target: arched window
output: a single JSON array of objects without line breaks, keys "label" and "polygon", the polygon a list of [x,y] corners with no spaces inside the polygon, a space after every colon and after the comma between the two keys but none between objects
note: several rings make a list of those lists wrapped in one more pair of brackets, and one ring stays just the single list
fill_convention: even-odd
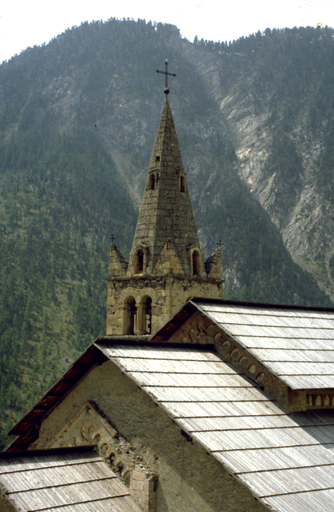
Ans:
[{"label": "arched window", "polygon": [[154,190],[155,188],[155,176],[152,172],[149,177],[148,190]]},{"label": "arched window", "polygon": [[123,330],[123,334],[128,335],[132,335],[135,333],[137,316],[137,310],[135,300],[133,297],[129,297],[125,300],[124,307],[124,311]]},{"label": "arched window", "polygon": [[192,275],[195,276],[199,276],[200,274],[200,260],[199,253],[196,249],[192,254]]},{"label": "arched window", "polygon": [[134,273],[136,274],[143,273],[144,267],[144,253],[142,249],[138,249],[138,251],[136,252],[134,264]]},{"label": "arched window", "polygon": [[184,176],[181,176],[180,179],[180,190],[181,192],[185,192],[185,180]]},{"label": "arched window", "polygon": [[145,297],[144,297],[142,301],[143,319],[142,325],[143,329],[143,333],[147,334],[151,334],[152,330],[152,301],[151,297],[147,296]]}]

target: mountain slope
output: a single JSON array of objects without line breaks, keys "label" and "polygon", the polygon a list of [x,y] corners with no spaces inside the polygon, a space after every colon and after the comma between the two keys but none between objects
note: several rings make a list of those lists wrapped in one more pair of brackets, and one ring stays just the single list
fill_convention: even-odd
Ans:
[{"label": "mountain slope", "polygon": [[[170,99],[200,238],[206,257],[214,250],[219,239],[223,244],[223,276],[226,280],[225,297],[245,300],[318,305],[329,305],[330,301],[311,276],[292,260],[291,254],[319,270],[322,264],[333,273],[333,262],[321,248],[321,243],[330,245],[330,229],[326,227],[324,214],[309,217],[309,226],[303,220],[299,243],[296,229],[289,239],[289,227],[297,225],[295,212],[299,204],[331,212],[331,197],[325,186],[331,174],[332,148],[324,127],[320,148],[315,150],[318,173],[316,184],[303,149],[312,140],[313,147],[318,148],[317,136],[308,130],[304,139],[302,132],[308,117],[289,116],[288,95],[275,100],[275,68],[271,73],[267,61],[275,51],[284,58],[286,33],[278,32],[267,49],[268,55],[262,63],[257,51],[262,35],[243,40],[245,58],[230,55],[226,45],[207,43],[194,44],[181,39],[176,27],[142,22],[110,20],[106,23],[88,23],[65,32],[47,45],[30,49],[0,66],[0,262],[0,425],[2,429],[1,445],[6,442],[4,432],[64,370],[77,353],[105,329],[106,285],[109,236],[114,233],[119,249],[127,256],[130,249],[140,202],[163,102],[163,78],[155,73],[168,54],[171,71],[178,75],[170,84]],[[312,201],[299,202],[305,182],[306,168],[310,171]],[[311,240],[318,253],[302,250],[305,239]],[[319,42],[314,58],[327,53]],[[317,109],[313,117],[314,127],[320,123]],[[290,248],[297,244],[299,252]]]},{"label": "mountain slope", "polygon": [[229,46],[202,42],[195,47],[184,41],[185,51],[205,81],[209,91],[219,107],[237,155],[240,166],[239,174],[249,186],[250,193],[259,201],[281,233],[285,246],[297,263],[314,274],[319,284],[330,296],[334,298],[333,263],[334,208],[333,149],[333,61],[334,53],[333,30],[308,27],[284,31],[270,30],[234,42]]}]

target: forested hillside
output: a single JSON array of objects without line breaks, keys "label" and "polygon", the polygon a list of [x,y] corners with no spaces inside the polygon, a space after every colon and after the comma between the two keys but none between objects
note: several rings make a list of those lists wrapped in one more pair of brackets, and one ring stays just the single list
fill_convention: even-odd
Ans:
[{"label": "forested hillside", "polygon": [[[288,217],[298,204],[305,179],[307,141],[315,147],[316,187],[319,208],[332,203],[333,169],[332,128],[333,88],[324,86],[331,81],[332,31],[307,29],[302,46],[296,35],[301,30],[267,32],[265,38],[260,34],[228,44],[183,40],[174,26],[130,21],[111,20],[106,23],[87,23],[67,31],[45,46],[31,48],[0,66],[0,448],[8,441],[5,434],[10,427],[63,372],[83,348],[105,331],[106,279],[108,272],[109,237],[112,233],[120,250],[127,256],[131,246],[139,205],[163,103],[163,78],[155,73],[168,55],[171,71],[178,75],[170,84],[170,98],[201,242],[206,256],[214,250],[219,239],[223,242],[223,276],[226,280],[225,297],[233,299],[323,306],[332,304],[314,278],[295,262],[283,229],[292,220]],[[319,238],[312,207],[307,238],[316,240],[319,254],[322,244],[332,247],[329,235]],[[300,250],[300,258],[319,269],[334,265]],[[322,216],[320,231],[331,233]],[[294,71],[296,49],[301,68]],[[263,199],[274,174],[275,185]],[[331,206],[326,206],[328,218],[332,215]]]}]

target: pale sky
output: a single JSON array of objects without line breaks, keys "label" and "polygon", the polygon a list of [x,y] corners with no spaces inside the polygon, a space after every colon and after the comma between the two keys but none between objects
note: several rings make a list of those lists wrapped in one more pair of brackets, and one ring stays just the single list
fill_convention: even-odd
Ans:
[{"label": "pale sky", "polygon": [[334,0],[171,0],[167,1],[157,0],[62,0],[53,1],[41,0],[1,0],[0,5],[0,63],[30,46],[46,43],[66,29],[85,21],[106,20],[111,17],[141,19],[174,24],[181,30],[181,35],[192,41],[196,35],[200,38],[217,41],[227,41],[268,28],[279,28],[299,26],[311,26],[316,27],[318,23],[334,27]]}]

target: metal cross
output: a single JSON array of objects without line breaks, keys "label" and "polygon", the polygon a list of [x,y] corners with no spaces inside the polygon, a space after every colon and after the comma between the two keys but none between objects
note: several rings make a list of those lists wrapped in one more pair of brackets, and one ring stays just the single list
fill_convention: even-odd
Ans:
[{"label": "metal cross", "polygon": [[111,242],[113,243],[115,239],[115,236],[114,238],[113,233],[110,238]]},{"label": "metal cross", "polygon": [[165,75],[165,87],[164,92],[167,96],[169,94],[168,83],[168,76],[171,76],[176,77],[176,74],[168,73],[168,61],[166,58],[165,63],[165,71],[162,71],[156,70],[157,73],[160,73]]},{"label": "metal cross", "polygon": [[217,247],[221,247],[224,246],[224,245],[220,239],[218,243],[217,241],[217,245],[216,243]]}]

